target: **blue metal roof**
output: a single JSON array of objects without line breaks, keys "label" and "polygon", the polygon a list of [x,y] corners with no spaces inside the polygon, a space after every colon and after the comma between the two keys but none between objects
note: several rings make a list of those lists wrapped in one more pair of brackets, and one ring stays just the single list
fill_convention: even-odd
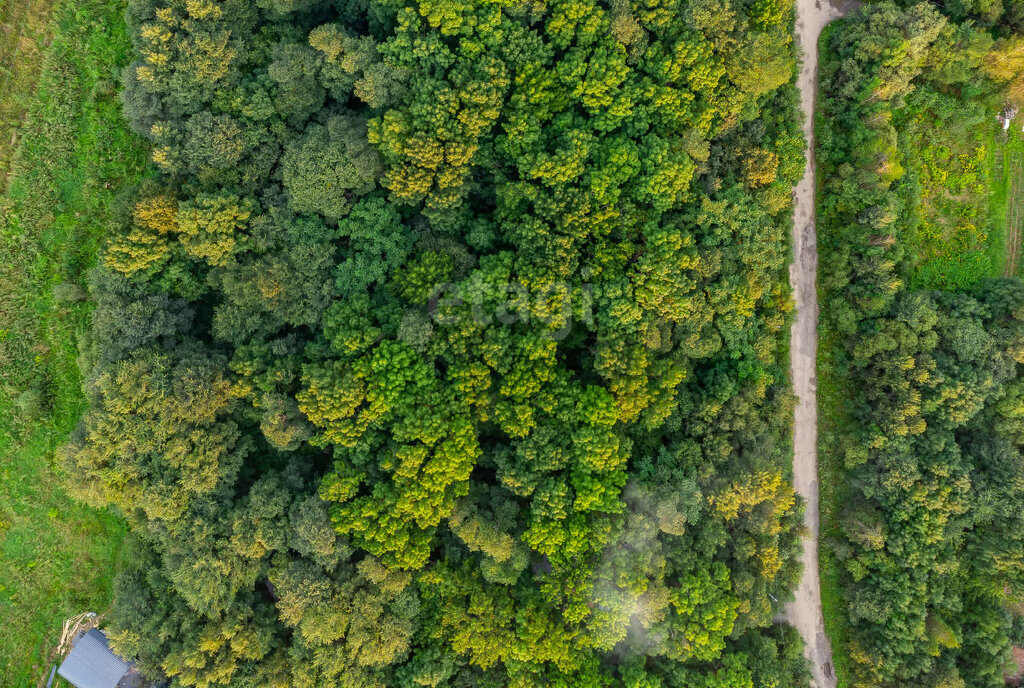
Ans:
[{"label": "blue metal roof", "polygon": [[128,672],[132,665],[119,657],[109,648],[106,637],[99,630],[93,629],[76,639],[71,651],[58,670],[58,674],[78,688],[115,688],[123,676]]}]

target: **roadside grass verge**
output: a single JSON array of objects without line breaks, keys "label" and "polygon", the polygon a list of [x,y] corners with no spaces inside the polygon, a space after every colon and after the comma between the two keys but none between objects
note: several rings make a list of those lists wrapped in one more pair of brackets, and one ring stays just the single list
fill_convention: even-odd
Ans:
[{"label": "roadside grass verge", "polygon": [[[816,392],[818,427],[819,531],[819,584],[825,630],[831,645],[833,666],[838,688],[850,688],[849,625],[848,611],[842,592],[840,564],[833,552],[832,543],[841,539],[840,520],[847,487],[845,469],[840,449],[841,436],[849,421],[846,410],[846,402],[852,395],[848,382],[839,372],[843,342],[823,323],[819,325],[816,368],[817,382]],[[838,19],[824,28],[819,37],[818,48],[822,59],[827,59],[826,47],[833,32],[841,29],[844,20]],[[821,166],[816,181],[816,207],[821,208],[823,175]],[[819,264],[818,303],[824,303],[826,295],[821,285]],[[816,131],[821,132],[824,128],[817,111],[814,118]],[[820,237],[825,228],[819,223],[816,227]]]},{"label": "roadside grass verge", "polygon": [[846,479],[839,439],[847,419],[844,406],[851,393],[837,369],[837,355],[841,350],[841,344],[833,333],[822,331],[819,336],[817,370],[819,499],[820,520],[819,543],[819,567],[820,589],[825,629],[831,643],[833,662],[838,688],[849,688],[850,660],[848,655],[849,627],[847,606],[843,597],[840,576],[840,562],[836,559],[830,543],[842,538],[839,521],[846,492]]},{"label": "roadside grass verge", "polygon": [[62,0],[52,9],[52,42],[40,58],[41,72],[12,157],[13,176],[0,205],[0,629],[0,686],[32,686],[48,668],[49,653],[58,640],[63,619],[85,610],[106,611],[125,527],[115,514],[88,508],[67,497],[53,468],[53,454],[77,423],[85,405],[77,363],[79,337],[87,326],[91,308],[82,285],[108,227],[118,194],[142,178],[146,151],[123,122],[116,90],[120,67],[127,62],[130,48],[123,21],[124,0]]},{"label": "roadside grass verge", "polygon": [[[825,631],[830,641],[833,666],[838,688],[850,688],[850,659],[848,653],[849,625],[847,608],[842,593],[839,564],[833,552],[831,543],[842,536],[839,527],[839,520],[846,487],[845,471],[839,447],[840,435],[846,423],[845,400],[852,396],[848,386],[838,373],[837,366],[842,344],[834,333],[830,333],[824,324],[819,324],[816,368],[817,382],[816,393],[818,426],[819,534],[818,544],[820,593]],[[838,19],[824,28],[818,40],[819,55],[826,56],[825,49],[833,32],[842,26],[844,20]],[[821,174],[816,179],[816,207],[821,207]],[[823,304],[825,296],[818,276],[818,302]],[[815,129],[820,132],[823,128],[819,115],[815,112]],[[819,237],[824,226],[817,224]]]}]

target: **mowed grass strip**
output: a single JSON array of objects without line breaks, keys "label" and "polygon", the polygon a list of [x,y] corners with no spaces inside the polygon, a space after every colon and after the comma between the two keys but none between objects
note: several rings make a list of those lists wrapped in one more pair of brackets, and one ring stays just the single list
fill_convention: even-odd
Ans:
[{"label": "mowed grass strip", "polygon": [[1021,254],[1024,249],[1024,201],[1021,197],[1024,193],[1024,136],[1017,126],[1021,121],[1017,118],[1006,133],[1000,132],[992,135],[993,144],[999,148],[998,163],[994,165],[992,199],[992,225],[999,228],[999,249],[1003,254],[1003,261],[1000,267],[1000,275],[1007,277],[1021,274]]},{"label": "mowed grass strip", "polygon": [[49,35],[50,20],[55,1],[51,0],[0,0],[0,192],[6,188],[13,157],[25,115],[31,102],[42,64]]},{"label": "mowed grass strip", "polygon": [[91,309],[82,286],[107,231],[118,196],[138,182],[145,168],[146,150],[122,120],[116,86],[130,47],[123,23],[123,0],[62,0],[52,9],[52,43],[42,52],[40,79],[26,112],[11,166],[13,175],[0,207],[0,629],[0,687],[33,686],[47,670],[64,619],[85,610],[103,611],[109,606],[112,581],[125,528],[114,514],[90,509],[73,501],[62,491],[60,478],[53,469],[54,454],[77,423],[85,403],[77,364],[80,337],[86,330]]}]

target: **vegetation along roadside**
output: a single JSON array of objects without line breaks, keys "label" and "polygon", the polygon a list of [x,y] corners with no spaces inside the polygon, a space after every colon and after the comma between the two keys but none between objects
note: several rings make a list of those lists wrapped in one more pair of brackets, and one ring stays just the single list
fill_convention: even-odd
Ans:
[{"label": "vegetation along roadside", "polygon": [[877,4],[865,7],[823,35],[818,143],[822,324],[820,368],[822,424],[823,599],[840,679],[845,685],[1001,686],[1011,646],[1022,641],[1019,601],[1024,591],[1024,562],[1020,407],[1024,332],[1024,285],[1017,279],[1003,279],[1010,227],[1004,198],[1007,183],[1001,161],[1012,156],[1018,137],[1004,134],[996,117],[1020,102],[1024,83],[1017,5],[988,7]]}]

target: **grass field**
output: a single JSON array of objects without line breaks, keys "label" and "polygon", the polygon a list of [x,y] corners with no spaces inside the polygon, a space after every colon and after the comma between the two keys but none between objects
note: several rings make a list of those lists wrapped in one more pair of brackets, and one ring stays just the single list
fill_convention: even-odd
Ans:
[{"label": "grass field", "polygon": [[18,134],[31,101],[45,52],[54,0],[0,0],[0,172],[0,192],[6,187],[13,154],[17,147]]},{"label": "grass field", "polygon": [[907,240],[907,247],[913,256],[914,271],[909,284],[914,289],[964,290],[985,277],[1002,275],[1008,261],[1013,262],[1013,253],[1009,251],[1005,191],[1001,200],[998,187],[1004,182],[1003,166],[1009,162],[1012,139],[1007,139],[994,116],[937,122],[931,112],[925,110],[914,114],[900,125],[901,148],[904,152],[907,177],[904,187],[916,207],[917,223],[915,236]]},{"label": "grass field", "polygon": [[[0,687],[33,686],[48,668],[49,656],[65,618],[84,610],[104,611],[109,605],[112,579],[125,529],[116,515],[83,507],[64,494],[52,467],[54,452],[78,421],[84,402],[77,365],[79,336],[88,323],[89,309],[81,285],[108,225],[113,204],[126,185],[137,183],[144,169],[145,152],[121,119],[116,84],[129,52],[121,0],[60,0],[50,12],[52,44],[38,54],[38,86],[19,81],[19,93],[0,92],[25,104],[25,117],[11,156],[13,175],[0,206],[0,629]],[[30,0],[22,6],[44,4]]]},{"label": "grass field", "polygon": [[1019,116],[1005,133],[994,116],[968,131],[946,131],[926,124],[912,123],[906,145],[920,155],[907,163],[912,173],[918,175],[921,193],[918,210],[921,220],[916,239],[910,248],[916,254],[917,270],[911,285],[918,288],[964,289],[983,277],[1021,275],[1024,234],[1024,136],[1020,129],[1022,121]]}]

